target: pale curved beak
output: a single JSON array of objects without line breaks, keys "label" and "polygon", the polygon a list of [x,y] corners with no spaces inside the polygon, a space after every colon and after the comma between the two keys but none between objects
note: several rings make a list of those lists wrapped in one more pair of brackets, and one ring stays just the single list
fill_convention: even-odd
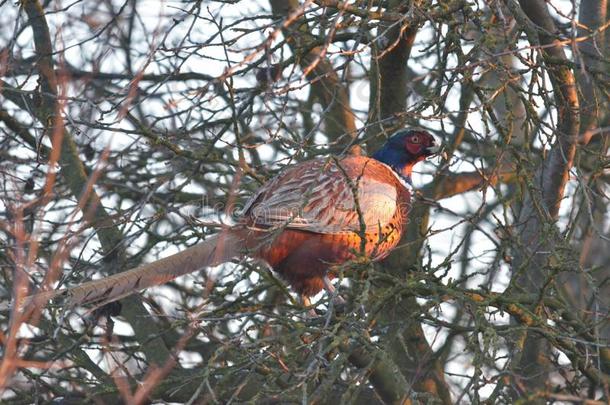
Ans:
[{"label": "pale curved beak", "polygon": [[448,157],[448,156],[444,148],[443,149],[443,144],[442,140],[438,137],[434,135],[432,135],[434,139],[433,144],[427,148],[427,152],[428,151],[430,155],[440,155],[445,161]]}]

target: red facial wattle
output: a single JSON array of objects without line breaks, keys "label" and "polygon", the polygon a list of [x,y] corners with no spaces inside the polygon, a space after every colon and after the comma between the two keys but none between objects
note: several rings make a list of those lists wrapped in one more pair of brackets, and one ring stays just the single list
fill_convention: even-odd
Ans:
[{"label": "red facial wattle", "polygon": [[407,140],[406,144],[405,146],[408,152],[413,156],[417,156],[421,154],[422,147],[423,147],[421,143],[414,143]]}]

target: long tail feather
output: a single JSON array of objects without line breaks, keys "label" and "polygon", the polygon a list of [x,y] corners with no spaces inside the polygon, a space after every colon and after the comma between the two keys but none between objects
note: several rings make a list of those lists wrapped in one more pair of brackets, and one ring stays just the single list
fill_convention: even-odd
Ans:
[{"label": "long tail feather", "polygon": [[215,266],[226,262],[240,255],[244,245],[238,231],[229,230],[213,236],[201,243],[173,255],[145,265],[98,280],[87,282],[81,285],[66,289],[37,293],[26,298],[24,307],[37,308],[43,307],[51,300],[55,300],[54,303],[68,309],[78,306],[99,306],[120,299],[144,289],[166,283],[182,275],[197,271],[207,267]]}]

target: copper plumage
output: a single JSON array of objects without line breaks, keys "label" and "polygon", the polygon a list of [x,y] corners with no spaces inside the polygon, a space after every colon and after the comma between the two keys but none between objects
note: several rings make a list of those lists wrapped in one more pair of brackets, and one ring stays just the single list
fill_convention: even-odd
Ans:
[{"label": "copper plumage", "polygon": [[415,164],[436,152],[439,146],[433,136],[422,130],[402,130],[393,135],[373,157],[356,156],[319,158],[288,167],[258,190],[245,206],[241,216],[235,225],[201,243],[176,254],[122,273],[67,289],[43,292],[30,297],[26,304],[44,305],[49,299],[61,298],[61,304],[68,308],[80,305],[102,305],[154,285],[162,284],[181,275],[226,262],[246,255],[266,262],[297,292],[306,298],[325,288],[332,291],[328,271],[332,266],[343,264],[361,252],[376,261],[387,256],[400,240],[404,227],[408,220],[411,195],[409,184],[412,169]]}]

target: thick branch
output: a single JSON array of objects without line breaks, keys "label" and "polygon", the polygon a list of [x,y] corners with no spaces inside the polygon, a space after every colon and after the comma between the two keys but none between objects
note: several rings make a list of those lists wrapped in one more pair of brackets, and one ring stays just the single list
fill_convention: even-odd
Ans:
[{"label": "thick branch", "polygon": [[494,171],[489,173],[477,172],[453,173],[446,173],[440,174],[434,182],[427,185],[421,190],[423,195],[427,198],[431,198],[437,200],[448,198],[460,194],[482,188],[495,185],[499,182],[505,183],[511,181],[515,178],[515,171],[501,170],[499,173]]},{"label": "thick branch", "polygon": [[369,378],[378,395],[388,404],[396,404],[409,405],[413,402],[409,399],[410,391],[410,386],[405,380],[401,372],[392,361],[383,351],[379,350],[374,354],[372,354],[360,345],[355,345],[352,347],[345,345],[341,349],[349,354],[348,360],[355,366],[362,369],[368,369],[369,373]]},{"label": "thick branch", "polygon": [[[533,31],[527,31],[529,41],[534,45],[538,44],[544,47],[541,52],[546,62],[547,71],[553,85],[559,120],[556,130],[557,139],[541,168],[537,171],[535,186],[539,188],[544,206],[548,211],[549,219],[556,218],[568,178],[569,171],[572,166],[577,143],[580,119],[579,112],[579,102],[574,74],[566,65],[549,62],[551,60],[567,61],[562,43],[555,36],[557,30],[547,8],[546,2],[540,0],[532,1],[521,0],[520,5],[527,16],[537,27],[538,38],[533,37]],[[526,23],[523,19],[521,13],[517,13],[516,17],[522,23]],[[525,208],[524,213],[527,218],[531,213]],[[526,207],[532,203],[526,201]]]},{"label": "thick branch", "polygon": [[[377,134],[404,126],[404,113],[407,107],[407,91],[410,78],[408,74],[408,62],[413,44],[419,27],[418,22],[414,21],[414,13],[408,13],[400,21],[391,23],[387,22],[382,22],[379,27],[379,34],[373,45],[374,52],[371,62],[370,76],[371,92],[369,103],[369,121],[374,124],[369,132],[373,131]],[[412,8],[415,2],[407,2],[400,0],[391,0],[388,5],[389,10],[398,10],[410,3]]]},{"label": "thick branch", "polygon": [[[355,117],[350,107],[348,89],[342,82],[331,62],[325,56],[326,51],[325,46],[317,46],[305,54],[301,54],[301,48],[308,48],[309,43],[315,40],[303,19],[299,18],[283,28],[284,35],[292,51],[296,56],[300,66],[308,72],[307,77],[312,83],[312,90],[316,95],[324,110],[325,132],[333,142],[343,135],[356,136]],[[270,0],[274,15],[280,15],[288,18],[300,8],[298,0]]]},{"label": "thick branch", "polygon": [[[556,63],[553,61],[568,61],[562,45],[556,36],[557,30],[544,0],[520,0],[521,10],[512,2],[507,3],[517,21],[525,31],[531,44],[540,48],[554,91],[554,99],[558,115],[558,123],[556,129],[556,141],[545,159],[535,173],[518,218],[517,225],[520,247],[516,249],[513,270],[514,285],[536,295],[544,294],[544,288],[550,275],[547,261],[550,257],[549,253],[559,239],[554,225],[574,158],[579,128],[579,104],[574,75],[567,64]],[[527,332],[518,351],[523,355],[515,363],[517,373],[523,377],[521,381],[531,391],[537,390],[547,381],[548,363],[544,357],[548,352],[549,341]]]}]

